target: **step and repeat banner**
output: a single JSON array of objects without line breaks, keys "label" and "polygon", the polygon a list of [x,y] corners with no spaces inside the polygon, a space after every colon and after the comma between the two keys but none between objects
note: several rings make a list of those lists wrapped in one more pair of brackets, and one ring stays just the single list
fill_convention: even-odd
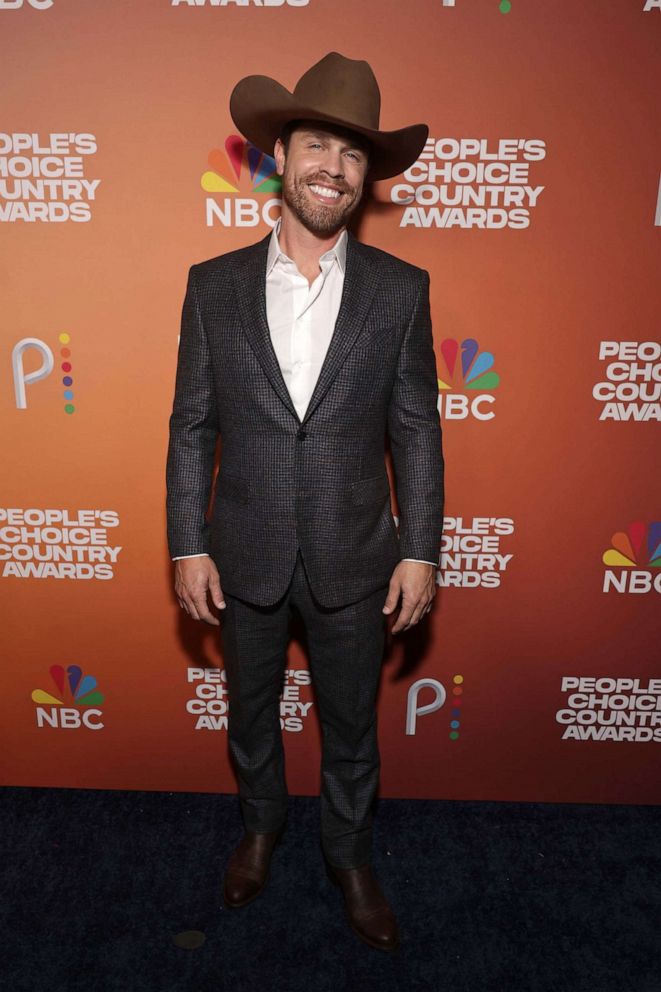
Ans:
[{"label": "step and repeat banner", "polygon": [[[272,76],[291,90],[302,73],[331,49],[370,62],[381,85],[383,129],[425,121],[431,132],[420,158],[403,175],[373,185],[356,236],[429,270],[446,477],[445,518],[436,602],[426,622],[389,640],[380,694],[381,794],[386,797],[661,803],[661,522],[660,471],[661,137],[660,118],[661,0],[526,3],[519,0],[300,0],[0,0],[0,51],[3,79],[0,122],[1,354],[0,397],[4,444],[0,515],[3,783],[13,785],[236,792],[227,746],[228,705],[219,629],[191,619],[177,604],[166,540],[165,467],[182,307],[189,265],[264,238],[279,216],[280,188],[272,159],[247,145],[228,116],[229,93],[250,72]],[[302,633],[294,627],[282,685],[281,715],[290,793],[315,794],[319,791],[320,732]]]}]

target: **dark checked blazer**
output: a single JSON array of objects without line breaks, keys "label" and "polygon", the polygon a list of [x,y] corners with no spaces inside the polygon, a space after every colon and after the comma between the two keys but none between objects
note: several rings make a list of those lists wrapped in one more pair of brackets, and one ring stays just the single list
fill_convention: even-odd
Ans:
[{"label": "dark checked blazer", "polygon": [[[359,241],[349,232],[341,304],[331,341],[303,420],[297,415],[273,349],[267,319],[265,278],[269,235],[257,243],[190,266],[184,303],[166,469],[168,545],[171,557],[208,552],[217,565],[223,590],[260,605],[272,605],[286,591],[300,546],[312,590],[322,605],[337,606],[358,600],[387,582],[401,557],[439,561],[444,505],[444,465],[427,271]],[[385,457],[386,431],[390,438],[399,511],[399,530],[393,519]],[[221,436],[221,457],[211,514],[208,518],[217,435]]]}]

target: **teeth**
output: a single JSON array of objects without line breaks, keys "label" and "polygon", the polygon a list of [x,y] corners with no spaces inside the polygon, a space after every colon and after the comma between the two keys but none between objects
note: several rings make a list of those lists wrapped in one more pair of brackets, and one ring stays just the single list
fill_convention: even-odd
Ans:
[{"label": "teeth", "polygon": [[310,188],[317,194],[329,197],[336,198],[340,197],[340,191],[331,189],[323,186],[310,184]]}]

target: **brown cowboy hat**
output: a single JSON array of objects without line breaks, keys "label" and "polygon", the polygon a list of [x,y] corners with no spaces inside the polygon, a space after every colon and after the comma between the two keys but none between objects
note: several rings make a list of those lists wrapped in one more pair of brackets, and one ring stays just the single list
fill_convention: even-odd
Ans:
[{"label": "brown cowboy hat", "polygon": [[400,174],[417,159],[428,136],[428,125],[417,124],[391,131],[379,130],[380,91],[369,62],[347,58],[336,52],[330,52],[304,73],[291,93],[275,80],[263,75],[250,75],[240,80],[233,89],[230,99],[230,114],[237,127],[245,137],[263,152],[272,155],[275,142],[287,122],[296,119],[311,119],[338,125],[359,133],[368,139],[372,148],[371,162],[366,178],[370,180],[384,179]]}]

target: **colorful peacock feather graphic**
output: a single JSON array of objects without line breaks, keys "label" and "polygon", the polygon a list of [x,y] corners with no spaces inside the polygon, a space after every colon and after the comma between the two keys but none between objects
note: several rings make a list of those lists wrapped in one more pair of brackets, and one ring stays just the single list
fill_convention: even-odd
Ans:
[{"label": "colorful peacock feather graphic", "polygon": [[661,521],[653,522],[648,525],[641,521],[635,521],[629,524],[627,531],[618,532],[612,535],[612,546],[603,554],[602,559],[605,564],[611,567],[661,567]]},{"label": "colorful peacock feather graphic", "polygon": [[224,149],[214,148],[210,153],[208,159],[211,169],[204,172],[201,178],[201,186],[207,193],[237,193],[241,189],[255,193],[279,193],[281,189],[281,180],[276,171],[276,164],[273,157],[264,153],[251,143],[236,135],[231,135],[225,140]]},{"label": "colorful peacock feather graphic", "polygon": [[446,338],[441,342],[440,349],[441,355],[448,373],[447,377],[448,381],[438,378],[438,389],[451,389],[455,391],[462,389],[481,390],[481,391],[494,389],[499,385],[500,379],[498,373],[490,370],[494,364],[494,354],[486,351],[480,352],[478,342],[474,339],[464,339],[461,343],[461,360],[459,369],[458,357],[460,345],[456,339]]},{"label": "colorful peacock feather graphic", "polygon": [[96,690],[97,684],[96,678],[90,675],[83,676],[81,667],[74,665],[69,665],[66,670],[60,665],[53,665],[48,669],[59,694],[56,696],[42,689],[35,689],[30,696],[35,703],[60,706],[62,705],[84,707],[101,705],[104,701],[104,695]]}]

